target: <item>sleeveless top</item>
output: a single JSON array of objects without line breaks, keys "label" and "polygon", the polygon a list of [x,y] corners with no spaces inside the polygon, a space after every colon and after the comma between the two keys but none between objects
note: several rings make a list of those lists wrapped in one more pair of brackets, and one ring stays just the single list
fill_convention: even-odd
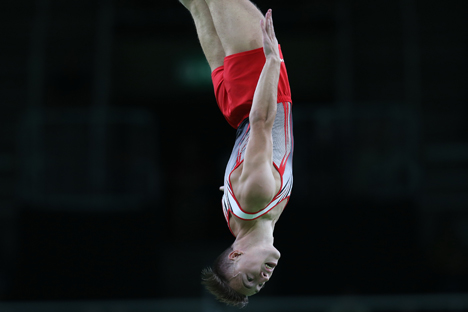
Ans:
[{"label": "sleeveless top", "polygon": [[278,192],[267,206],[255,213],[244,211],[237,200],[233,190],[230,178],[232,173],[244,160],[244,156],[250,134],[250,128],[249,119],[247,118],[241,123],[237,130],[236,141],[225,171],[224,182],[224,194],[222,198],[223,213],[230,229],[232,234],[230,223],[230,213],[238,218],[244,220],[254,220],[266,214],[284,200],[289,200],[292,189],[293,181],[292,167],[293,151],[293,130],[291,106],[291,102],[277,103],[277,112],[272,131],[273,145],[273,165],[279,173],[281,178],[281,185]]}]

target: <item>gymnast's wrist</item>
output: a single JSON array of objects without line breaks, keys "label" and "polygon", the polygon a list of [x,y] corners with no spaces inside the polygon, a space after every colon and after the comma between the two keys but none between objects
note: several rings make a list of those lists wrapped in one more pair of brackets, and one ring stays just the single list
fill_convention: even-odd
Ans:
[{"label": "gymnast's wrist", "polygon": [[266,56],[266,61],[274,64],[282,64],[280,63],[285,61],[278,56],[271,55],[267,57]]}]

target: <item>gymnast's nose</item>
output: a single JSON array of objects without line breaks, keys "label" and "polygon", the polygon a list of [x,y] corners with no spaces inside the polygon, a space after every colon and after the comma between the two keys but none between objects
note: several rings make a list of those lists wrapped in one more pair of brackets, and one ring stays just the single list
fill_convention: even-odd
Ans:
[{"label": "gymnast's nose", "polygon": [[270,276],[266,273],[262,271],[261,270],[260,276],[261,282],[265,282],[269,280]]}]

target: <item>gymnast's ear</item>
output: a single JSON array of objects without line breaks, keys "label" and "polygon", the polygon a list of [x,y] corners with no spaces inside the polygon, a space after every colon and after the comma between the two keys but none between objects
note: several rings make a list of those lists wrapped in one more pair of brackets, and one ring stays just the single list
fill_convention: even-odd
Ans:
[{"label": "gymnast's ear", "polygon": [[243,252],[242,252],[238,250],[235,250],[230,253],[229,252],[228,259],[232,260],[236,260],[237,259],[242,255],[243,255]]}]

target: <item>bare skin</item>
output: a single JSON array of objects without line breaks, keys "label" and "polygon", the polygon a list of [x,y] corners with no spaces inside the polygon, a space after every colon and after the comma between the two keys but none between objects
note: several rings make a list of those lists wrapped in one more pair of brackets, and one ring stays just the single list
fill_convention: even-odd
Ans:
[{"label": "bare skin", "polygon": [[226,54],[218,35],[210,12],[208,6],[204,0],[179,0],[190,12],[194,21],[201,46],[203,51],[212,71],[218,67],[223,65]]},{"label": "bare skin", "polygon": [[255,49],[262,47],[262,32],[258,22],[263,19],[263,15],[249,0],[205,0],[208,5],[215,26],[219,37],[226,54],[229,55]]},{"label": "bare skin", "polygon": [[[194,20],[201,45],[212,71],[223,64],[224,57],[233,54],[263,47],[267,59],[257,84],[249,117],[250,123],[250,136],[244,157],[244,161],[231,175],[231,181],[235,195],[241,206],[246,212],[256,212],[264,208],[278,192],[281,186],[281,178],[273,163],[272,127],[276,116],[277,98],[277,90],[281,61],[274,29],[271,9],[264,15],[248,0],[179,0],[191,13]],[[230,220],[231,228],[236,238],[233,244],[234,251],[227,256],[233,263],[229,285],[239,293],[249,296],[258,292],[271,277],[281,255],[273,245],[274,239],[273,234],[275,225],[286,203],[282,202],[266,214],[255,220],[244,221],[231,214]]]}]

